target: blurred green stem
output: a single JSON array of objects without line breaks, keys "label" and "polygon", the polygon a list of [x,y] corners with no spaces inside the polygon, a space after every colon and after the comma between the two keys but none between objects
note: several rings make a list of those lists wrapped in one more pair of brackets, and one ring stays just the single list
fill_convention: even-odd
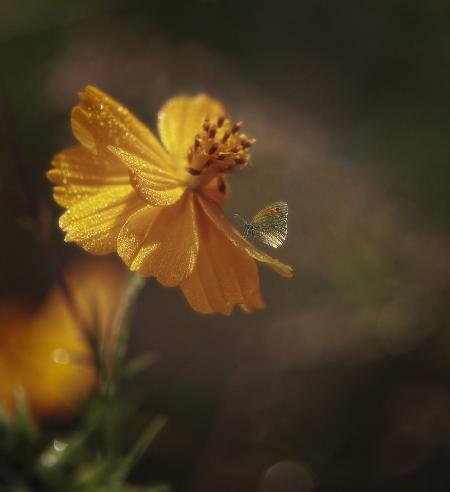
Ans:
[{"label": "blurred green stem", "polygon": [[136,273],[132,273],[121,298],[110,331],[110,336],[106,343],[100,345],[99,364],[99,388],[100,394],[105,400],[109,410],[103,421],[104,438],[108,452],[112,457],[117,450],[120,437],[110,430],[119,427],[119,422],[123,415],[123,402],[117,400],[122,382],[126,359],[132,318],[137,298],[144,284],[144,279]]},{"label": "blurred green stem", "polygon": [[135,465],[137,463],[164,426],[166,422],[166,418],[159,416],[154,418],[143,432],[128,454],[123,460],[115,473],[115,480],[120,483],[123,483],[126,479]]},{"label": "blurred green stem", "polygon": [[115,340],[112,349],[112,357],[113,371],[122,367],[127,352],[131,321],[137,298],[144,284],[144,279],[137,273],[132,273],[129,282],[121,299],[116,318],[114,321],[112,329]]}]

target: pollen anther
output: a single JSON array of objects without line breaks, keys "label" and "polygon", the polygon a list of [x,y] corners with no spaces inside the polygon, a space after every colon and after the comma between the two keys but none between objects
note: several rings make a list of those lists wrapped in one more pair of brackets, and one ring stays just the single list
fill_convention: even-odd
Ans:
[{"label": "pollen anther", "polygon": [[[233,124],[223,115],[218,117],[214,123],[207,117],[202,124],[201,130],[194,138],[194,142],[187,155],[189,166],[186,171],[192,176],[202,176],[202,180],[206,182],[210,180],[215,174],[227,174],[233,171],[237,167],[241,168],[248,164],[250,160],[250,155],[248,149],[256,140],[248,138],[245,134],[240,134],[240,130],[243,124],[240,120]],[[198,181],[192,185],[198,187]]]},{"label": "pollen anther", "polygon": [[214,125],[212,125],[209,131],[209,136],[210,138],[214,138],[216,133],[216,126]]},{"label": "pollen anther", "polygon": [[242,126],[243,126],[243,122],[242,121],[238,121],[233,125],[231,129],[231,133],[235,134],[235,133],[239,132]]},{"label": "pollen anther", "polygon": [[191,168],[193,167],[188,167],[187,170],[191,175],[197,176],[201,174],[201,171],[197,169]]},{"label": "pollen anther", "polygon": [[216,143],[214,143],[210,148],[208,153],[210,154],[214,154],[217,150],[218,148],[218,144]]}]

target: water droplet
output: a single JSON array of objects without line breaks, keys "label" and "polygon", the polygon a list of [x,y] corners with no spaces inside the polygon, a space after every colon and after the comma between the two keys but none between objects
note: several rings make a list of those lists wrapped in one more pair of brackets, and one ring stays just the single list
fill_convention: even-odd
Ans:
[{"label": "water droplet", "polygon": [[57,463],[58,459],[57,454],[56,456],[53,452],[47,451],[41,455],[40,460],[41,464],[45,467],[51,467],[55,465]]},{"label": "water droplet", "polygon": [[65,442],[55,439],[53,442],[53,447],[57,452],[61,452],[65,450],[68,444]]},{"label": "water droplet", "polygon": [[65,350],[60,348],[56,349],[54,349],[52,355],[53,361],[58,364],[68,364],[70,361],[70,357],[69,353]]}]

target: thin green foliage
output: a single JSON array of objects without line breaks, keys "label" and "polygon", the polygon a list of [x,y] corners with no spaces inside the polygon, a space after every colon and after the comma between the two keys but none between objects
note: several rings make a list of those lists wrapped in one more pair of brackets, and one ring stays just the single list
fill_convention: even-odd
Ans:
[{"label": "thin green foliage", "polygon": [[97,384],[93,393],[80,411],[77,421],[64,428],[50,428],[37,422],[30,412],[24,395],[17,395],[17,409],[11,417],[0,412],[0,492],[170,492],[170,487],[166,484],[138,485],[127,483],[133,468],[144,455],[165,424],[164,416],[154,416],[144,429],[139,431],[134,443],[125,442],[129,435],[130,423],[137,410],[136,405],[126,398],[126,386],[145,369],[155,362],[155,358],[148,354],[141,355],[131,361],[126,358],[131,317],[137,295],[142,284],[142,279],[133,276],[123,298],[118,314],[111,327],[112,339],[105,343],[96,330],[87,330],[95,335],[89,338],[94,355],[97,371]]}]

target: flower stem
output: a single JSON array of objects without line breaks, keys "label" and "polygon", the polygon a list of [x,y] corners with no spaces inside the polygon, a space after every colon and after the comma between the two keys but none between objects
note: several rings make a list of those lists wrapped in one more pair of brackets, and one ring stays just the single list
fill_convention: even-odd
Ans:
[{"label": "flower stem", "polygon": [[99,365],[98,370],[98,389],[100,398],[107,407],[107,411],[104,415],[101,424],[106,451],[108,455],[108,459],[112,459],[117,453],[120,446],[120,436],[113,430],[121,427],[123,416],[123,406],[120,400],[129,339],[132,315],[136,304],[136,300],[144,284],[144,279],[135,272],[130,277],[119,302],[115,317],[111,323],[109,336],[99,348],[100,352],[98,356]]},{"label": "flower stem", "polygon": [[107,362],[110,370],[110,374],[121,369],[123,365],[127,352],[129,335],[130,333],[131,320],[134,310],[136,304],[136,300],[145,282],[143,278],[137,273],[132,273],[122,296],[112,328],[113,343],[109,354],[107,354],[109,361]]}]

